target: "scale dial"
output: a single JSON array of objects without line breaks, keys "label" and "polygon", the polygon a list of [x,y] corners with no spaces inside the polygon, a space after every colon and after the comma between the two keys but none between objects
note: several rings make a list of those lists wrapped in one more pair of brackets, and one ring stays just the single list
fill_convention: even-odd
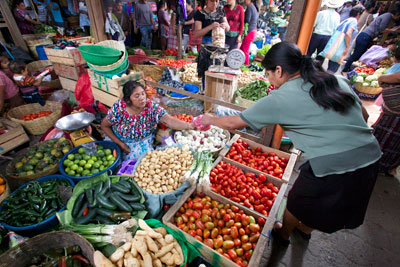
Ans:
[{"label": "scale dial", "polygon": [[244,64],[245,60],[245,55],[243,51],[239,49],[234,49],[230,51],[229,51],[226,57],[226,61],[229,67],[233,69],[240,69],[243,64]]}]

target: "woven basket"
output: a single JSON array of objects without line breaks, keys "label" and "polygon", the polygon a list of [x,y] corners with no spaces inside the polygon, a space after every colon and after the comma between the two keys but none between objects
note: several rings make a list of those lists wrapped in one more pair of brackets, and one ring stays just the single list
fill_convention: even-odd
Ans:
[{"label": "woven basket", "polygon": [[202,110],[197,109],[192,107],[167,107],[169,106],[165,107],[165,108],[168,113],[168,114],[172,115],[176,115],[181,114],[191,115],[195,117],[200,115],[203,114]]},{"label": "woven basket", "polygon": [[[22,125],[30,134],[35,135],[39,135],[44,133],[60,118],[62,109],[62,104],[58,102],[52,101],[47,101],[43,107],[38,103],[28,104],[16,107],[10,110],[7,115],[9,119]],[[19,118],[29,113],[36,113],[40,111],[45,111],[47,110],[53,111],[50,115],[29,121],[20,120]]]},{"label": "woven basket", "polygon": [[[52,66],[52,62],[48,60],[40,60],[32,62],[28,64],[27,63],[28,68],[28,72],[31,73],[44,70],[46,68]],[[60,88],[61,86],[60,80],[58,79],[53,79],[55,80],[47,81],[41,81],[43,82],[39,85],[41,86],[48,87],[54,89]]]},{"label": "woven basket", "polygon": [[163,72],[166,67],[167,66],[153,65],[140,65],[134,64],[133,66],[133,70],[138,72],[141,71],[144,73],[144,76],[148,76],[152,78],[153,80],[157,82],[160,81]]},{"label": "woven basket", "polygon": [[241,96],[237,96],[235,101],[236,101],[238,105],[246,108],[249,108],[256,103],[256,102],[242,98]]},{"label": "woven basket", "polygon": [[[231,138],[230,132],[227,130],[223,130],[223,132],[227,137],[226,143],[221,146],[222,147],[216,150],[210,151],[211,152],[215,155],[219,155],[217,154],[224,148]],[[174,135],[174,140],[176,140],[176,131]]]},{"label": "woven basket", "polygon": [[[6,173],[7,177],[8,177],[19,180],[27,180],[27,181],[36,179],[45,176],[57,173],[59,168],[59,162],[58,162],[53,166],[49,169],[41,172],[36,173],[32,175],[28,175],[24,176],[16,175],[15,170],[15,164],[21,160],[22,160],[22,158],[28,154],[29,148],[24,148],[26,149],[21,150],[7,166],[6,169]],[[71,147],[73,147],[72,141],[68,140],[70,144]],[[39,146],[42,142],[35,145],[33,146]],[[46,142],[48,141],[43,141]]]},{"label": "woven basket", "polygon": [[382,92],[382,88],[380,87],[362,86],[362,84],[356,82],[355,87],[359,92],[372,95],[376,95],[381,93]]},{"label": "woven basket", "polygon": [[90,262],[91,266],[95,266],[93,257],[94,253],[94,248],[85,238],[71,231],[51,231],[53,232],[44,233],[29,239],[12,248],[0,255],[1,266],[15,267],[20,266],[31,266],[32,257],[43,255],[48,249],[61,249],[71,247],[76,245],[80,247],[83,256]]}]

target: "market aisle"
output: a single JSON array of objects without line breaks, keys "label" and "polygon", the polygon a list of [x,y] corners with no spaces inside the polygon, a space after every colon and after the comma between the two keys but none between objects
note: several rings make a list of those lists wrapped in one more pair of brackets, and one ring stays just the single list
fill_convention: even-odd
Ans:
[{"label": "market aisle", "polygon": [[[400,183],[396,178],[384,176],[383,174],[378,177],[368,208],[366,219],[363,225],[354,230],[343,230],[330,235],[316,231],[312,233],[312,238],[308,244],[297,235],[293,235],[291,240],[291,245],[287,248],[286,253],[282,250],[274,252],[275,257],[273,257],[269,265],[266,265],[268,261],[264,258],[261,266],[329,266],[400,266],[400,226]],[[298,176],[298,163],[293,175]]]}]

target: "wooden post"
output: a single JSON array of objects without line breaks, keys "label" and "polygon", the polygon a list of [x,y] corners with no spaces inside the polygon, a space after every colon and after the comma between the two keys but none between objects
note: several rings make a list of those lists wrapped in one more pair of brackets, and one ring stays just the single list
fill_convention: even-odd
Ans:
[{"label": "wooden post", "polygon": [[1,13],[7,24],[8,28],[9,31],[15,44],[16,45],[20,47],[24,50],[28,52],[28,48],[17,25],[12,13],[10,9],[9,2],[4,0],[0,1],[0,9]]},{"label": "wooden post", "polygon": [[178,27],[177,34],[177,38],[178,54],[178,59],[182,59],[182,33],[183,25],[179,24]]},{"label": "wooden post", "polygon": [[107,36],[105,32],[105,22],[103,1],[95,0],[86,0],[86,1],[88,12],[90,23],[91,30],[96,43],[102,41],[107,40]]},{"label": "wooden post", "polygon": [[305,9],[307,2],[307,0],[295,0],[297,1],[293,1],[292,5],[291,14],[288,27],[287,28],[287,33],[285,39],[285,41],[290,41],[288,42],[296,43],[298,39]]},{"label": "wooden post", "polygon": [[299,36],[297,42],[297,44],[301,50],[304,55],[307,52],[308,46],[313,30],[316,17],[320,7],[321,1],[322,0],[308,0],[307,3],[303,18],[301,25]]}]

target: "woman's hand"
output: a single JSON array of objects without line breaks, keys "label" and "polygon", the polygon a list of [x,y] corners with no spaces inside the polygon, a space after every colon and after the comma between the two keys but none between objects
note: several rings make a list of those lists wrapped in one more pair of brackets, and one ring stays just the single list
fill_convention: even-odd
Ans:
[{"label": "woman's hand", "polygon": [[129,154],[130,153],[131,153],[129,146],[122,142],[119,144],[118,145],[122,151]]},{"label": "woman's hand", "polygon": [[209,113],[205,113],[202,117],[201,123],[203,124],[201,125],[210,125],[212,124],[212,120],[217,116],[215,116]]},{"label": "woman's hand", "polygon": [[221,26],[220,25],[218,22],[215,22],[209,25],[209,27],[213,30]]}]

